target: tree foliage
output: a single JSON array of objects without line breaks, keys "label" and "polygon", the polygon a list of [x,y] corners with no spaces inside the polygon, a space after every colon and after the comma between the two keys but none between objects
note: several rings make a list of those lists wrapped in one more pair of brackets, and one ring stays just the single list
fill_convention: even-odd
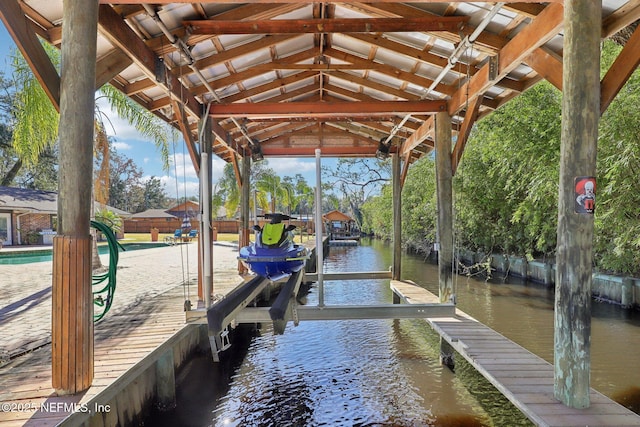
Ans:
[{"label": "tree foliage", "polygon": [[[13,81],[15,85],[15,99],[12,107],[13,123],[13,135],[12,142],[17,154],[25,164],[35,164],[43,151],[57,142],[58,132],[59,115],[38,81],[34,76],[24,57],[16,52],[13,56]],[[60,62],[60,51],[47,43],[41,43],[55,67],[59,70]]]},{"label": "tree foliage", "polygon": [[[151,209],[156,209],[167,208],[169,203],[164,186],[159,178],[153,177],[147,179],[143,179],[143,172],[132,160],[112,149],[109,158],[110,165],[109,170],[110,175],[109,180],[109,193],[108,204],[113,207],[132,213],[136,213]],[[100,162],[100,158],[95,161]]]},{"label": "tree foliage", "polygon": [[360,227],[365,226],[361,209],[366,200],[377,194],[382,186],[390,181],[390,162],[386,160],[363,158],[340,158],[335,168],[323,166],[322,171],[324,186],[323,191],[329,193],[327,200],[336,209],[350,213]]},{"label": "tree foliage", "polygon": [[[23,81],[20,85],[16,80],[17,76],[24,76],[25,69],[21,68],[21,73],[16,73],[8,78],[0,71],[0,186],[12,186],[48,190],[55,190],[57,186],[57,150],[54,144],[46,144],[38,149],[35,160],[31,159],[27,160],[22,158],[19,151],[14,147],[14,128],[17,122],[16,107],[29,96],[19,93],[18,88],[25,86]],[[13,64],[19,64],[23,67],[27,65],[15,58]],[[38,90],[36,86],[28,85],[30,91]],[[38,132],[37,128],[29,131]],[[23,131],[26,126],[22,126]],[[50,104],[47,98],[46,102]]]},{"label": "tree foliage", "polygon": [[[554,258],[556,249],[557,210],[561,129],[561,93],[545,82],[536,85],[478,122],[471,133],[461,164],[454,179],[454,194],[456,246],[481,250],[516,254],[536,258]],[[640,75],[636,70],[601,118],[599,131],[594,246],[594,261],[599,269],[623,274],[640,275],[640,199],[637,183],[640,171]],[[419,248],[428,246],[423,241],[434,241],[436,211],[432,170],[434,160],[423,158],[411,167],[403,190],[403,242]],[[391,237],[391,188],[386,185],[380,195],[369,199],[364,206],[366,228],[386,238]],[[621,48],[607,41],[602,50],[602,74],[607,71]]]},{"label": "tree foliage", "polygon": [[454,181],[456,210],[456,231],[463,246],[482,250],[525,254],[531,256],[549,255],[555,251],[556,232],[561,119],[561,93],[544,81],[491,114],[477,124],[470,137],[459,169]]},{"label": "tree foliage", "polygon": [[[436,240],[436,217],[437,219],[435,168],[434,160],[430,157],[426,156],[414,163],[409,169],[402,193],[402,235],[403,245],[426,253]],[[370,197],[362,206],[363,220],[363,231],[374,234],[384,239],[391,240],[393,233],[393,221],[392,208],[393,202],[392,185],[388,183],[382,187],[379,195]]]},{"label": "tree foliage", "polygon": [[[606,111],[602,118],[599,130],[597,177],[597,200],[595,216],[594,253],[596,264],[600,269],[629,274],[640,275],[640,215],[638,211],[640,200],[640,192],[637,187],[640,176],[640,113],[638,107],[640,100],[640,74],[636,70]],[[603,48],[603,68],[608,68],[621,48],[608,42]]]},{"label": "tree foliage", "polygon": [[[297,174],[293,177],[288,176],[280,177],[273,169],[268,167],[268,161],[262,161],[252,164],[250,181],[251,192],[255,197],[250,197],[250,208],[254,208],[254,200],[257,208],[265,212],[286,212],[290,214],[300,214],[303,207],[307,213],[311,211],[310,207],[313,202],[313,189],[309,187],[304,178],[301,174]],[[233,217],[237,212],[240,201],[240,191],[232,164],[228,163],[224,167],[222,176],[215,185],[214,200],[225,200],[224,204],[228,217]]]}]

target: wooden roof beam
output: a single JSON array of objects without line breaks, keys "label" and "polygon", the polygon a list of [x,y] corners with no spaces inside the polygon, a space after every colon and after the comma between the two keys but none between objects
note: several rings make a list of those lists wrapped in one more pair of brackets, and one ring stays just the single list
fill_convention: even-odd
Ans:
[{"label": "wooden roof beam", "polygon": [[114,49],[99,59],[96,65],[96,90],[110,81],[130,65],[134,62],[122,51],[118,49]]},{"label": "wooden roof beam", "polygon": [[601,82],[601,114],[603,114],[640,63],[640,25],[634,32],[627,42],[618,56],[607,72]]},{"label": "wooden roof beam", "polygon": [[[266,68],[262,66],[250,67],[242,71],[209,82],[214,89],[219,89],[251,79],[274,70],[267,63]],[[285,58],[294,63],[314,58],[317,54],[316,49],[308,49],[298,53]],[[203,84],[190,89],[196,96],[207,92],[208,90]]]},{"label": "wooden roof beam", "polygon": [[335,78],[356,84],[380,92],[398,97],[398,98],[415,101],[420,99],[420,96],[388,85],[370,80],[360,76],[342,71],[335,71],[333,72],[327,72],[331,79]]},{"label": "wooden roof beam", "polygon": [[[114,10],[111,6],[105,5],[101,5],[99,9],[99,29],[104,36],[115,46],[128,54],[128,55],[143,71],[150,79],[154,80],[156,72],[156,63],[160,61],[159,57],[140,39]],[[184,103],[189,113],[199,118],[203,111],[202,106],[197,100],[170,70],[166,69],[166,78],[169,84],[164,88],[174,97]]]},{"label": "wooden roof beam", "polygon": [[562,58],[558,57],[557,55],[542,48],[537,48],[524,61],[542,77],[548,81],[561,91],[563,83],[562,80]]},{"label": "wooden roof beam", "polygon": [[477,97],[483,95],[493,84],[506,76],[530,55],[534,51],[560,32],[563,25],[563,8],[561,4],[554,3],[547,6],[530,25],[526,27],[511,40],[500,51],[498,56],[499,60],[497,75],[490,77],[490,63],[485,64],[470,80],[457,90],[450,100],[448,106],[449,114],[453,116],[469,102],[473,101]]},{"label": "wooden roof beam", "polygon": [[606,38],[611,36],[627,26],[632,24],[640,18],[640,1],[634,1],[626,4],[615,11],[603,20],[602,38]]},{"label": "wooden roof beam", "polygon": [[408,138],[404,142],[400,148],[399,154],[402,156],[406,156],[408,152],[409,153],[424,141],[428,138],[434,139],[435,135],[435,121],[433,116],[427,120]]},{"label": "wooden roof beam", "polygon": [[317,76],[316,72],[304,71],[267,83],[247,89],[242,92],[222,98],[222,101],[230,103],[243,101],[257,95],[292,84],[297,83],[303,80],[313,78]]},{"label": "wooden roof beam", "polygon": [[368,102],[328,102],[320,103],[316,102],[262,103],[251,104],[247,103],[237,104],[212,104],[209,114],[213,117],[225,118],[230,117],[241,118],[245,117],[253,119],[264,117],[287,117],[310,116],[320,118],[328,116],[370,117],[374,115],[405,114],[429,114],[444,110],[446,106],[446,101],[438,100],[425,100],[423,101],[390,101]]},{"label": "wooden roof beam", "polygon": [[454,176],[460,162],[463,152],[471,132],[472,126],[476,121],[478,116],[479,108],[482,103],[482,96],[477,96],[468,108],[465,115],[464,120],[460,129],[455,146],[451,155],[452,159],[452,173]]},{"label": "wooden roof beam", "polygon": [[[427,88],[431,86],[433,80],[419,76],[413,73],[408,72],[386,64],[378,63],[332,48],[329,48],[324,51],[325,56],[349,62],[357,66],[360,65],[367,69],[371,69],[396,79],[409,82],[422,87]],[[450,95],[454,94],[455,88],[440,83],[435,87],[434,91]]]},{"label": "wooden roof beam", "polygon": [[[118,0],[118,4],[160,4],[183,3],[192,3],[194,0]],[[279,4],[284,3],[313,4],[318,0],[250,0],[251,3],[261,4],[266,3],[275,3]],[[197,2],[203,4],[212,3],[243,4],[247,3],[247,0],[201,0]],[[505,0],[506,3],[539,3],[539,0]],[[442,0],[412,0],[413,3],[442,3]],[[368,3],[372,0],[342,0],[343,3]],[[405,3],[407,0],[379,0],[380,3]],[[468,2],[468,0],[449,0],[449,3],[459,3]],[[99,0],[99,4],[110,4],[114,0]],[[560,3],[564,0],[549,0],[550,3]]]},{"label": "wooden roof beam", "polygon": [[[255,41],[254,41],[220,52],[211,55],[197,60],[194,65],[200,70],[216,66],[243,56],[251,54],[262,49],[267,49],[276,44],[291,40],[300,35],[267,35]],[[193,70],[187,65],[177,66],[175,71],[177,75],[186,76],[193,74]]]},{"label": "wooden roof beam", "polygon": [[173,110],[180,129],[182,133],[194,168],[197,175],[200,173],[200,156],[196,149],[196,147],[189,126],[188,120],[184,113],[182,106],[178,104],[177,100],[172,100]]},{"label": "wooden roof beam", "polygon": [[182,23],[189,28],[191,34],[205,34],[209,35],[226,34],[290,34],[313,33],[368,33],[385,32],[444,31],[455,32],[460,31],[468,20],[469,16],[439,16],[435,16],[412,18],[359,18],[343,19],[339,18],[327,19],[269,20],[230,21],[208,20],[187,20]]}]

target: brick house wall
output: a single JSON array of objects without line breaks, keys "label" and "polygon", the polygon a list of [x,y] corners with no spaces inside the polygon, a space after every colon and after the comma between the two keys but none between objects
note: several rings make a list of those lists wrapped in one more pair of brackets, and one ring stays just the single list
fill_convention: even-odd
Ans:
[{"label": "brick house wall", "polygon": [[53,229],[54,221],[54,215],[46,214],[24,214],[19,216],[13,213],[14,221],[12,222],[16,225],[15,229],[14,242],[18,242],[17,237],[19,233],[20,237],[21,244],[42,244],[42,237],[40,234],[41,230]]}]

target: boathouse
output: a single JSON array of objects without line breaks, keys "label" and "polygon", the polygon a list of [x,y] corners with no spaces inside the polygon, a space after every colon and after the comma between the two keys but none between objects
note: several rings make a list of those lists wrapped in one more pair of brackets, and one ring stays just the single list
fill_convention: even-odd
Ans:
[{"label": "boathouse", "polygon": [[333,210],[323,215],[323,221],[331,240],[360,240],[360,231],[355,220],[347,215],[339,211]]},{"label": "boathouse", "polygon": [[[545,406],[563,414],[591,407],[591,413],[598,411],[590,386],[590,357],[593,212],[575,212],[576,177],[594,181],[599,118],[640,62],[640,32],[634,24],[640,17],[640,6],[636,0],[577,0],[484,2],[416,0],[317,2],[303,0],[174,2],[169,0],[3,0],[0,4],[0,17],[60,115],[60,172],[57,234],[54,238],[52,357],[52,386],[58,395],[76,395],[90,388],[94,380],[94,337],[90,283],[90,222],[93,120],[96,88],[109,84],[181,132],[191,163],[201,182],[200,262],[201,303],[206,309],[212,307],[211,204],[213,155],[232,164],[241,195],[239,246],[248,245],[251,163],[270,157],[324,157],[391,157],[393,182],[393,265],[389,274],[394,283],[401,280],[401,219],[402,186],[408,170],[418,158],[435,154],[437,187],[440,291],[434,306],[352,309],[345,313],[322,307],[300,311],[306,319],[322,316],[421,316],[452,315],[456,299],[452,278],[453,250],[452,182],[474,123],[544,79],[564,93],[562,140],[559,188],[554,364],[545,374]],[[612,66],[601,78],[600,42],[626,29],[625,44]],[[265,285],[259,280],[246,292],[235,294],[239,305],[230,308],[221,324],[242,312],[240,305]],[[464,350],[457,335],[441,330],[443,359],[453,355],[452,345]],[[61,48],[62,68],[57,71],[39,41]],[[581,424],[604,424],[608,417],[597,415]],[[625,413],[631,425],[639,424],[636,416]],[[210,336],[212,343],[221,341],[221,331]],[[173,366],[173,353],[161,362]],[[316,203],[322,203],[319,178]],[[313,278],[322,283],[321,267]],[[265,316],[258,309],[246,316]]]}]

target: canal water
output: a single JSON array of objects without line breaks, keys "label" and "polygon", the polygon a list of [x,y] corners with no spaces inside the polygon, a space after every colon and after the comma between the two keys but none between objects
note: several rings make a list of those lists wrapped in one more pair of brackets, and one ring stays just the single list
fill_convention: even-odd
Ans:
[{"label": "canal water", "polygon": [[[197,358],[180,373],[177,408],[173,411],[154,414],[148,425],[169,426],[382,426],[392,427],[425,426],[527,426],[531,423],[470,366],[458,356],[455,374],[440,365],[438,337],[422,320],[359,320],[302,322],[296,328],[290,322],[284,335],[275,336],[267,323],[246,346],[238,345],[225,361],[214,368],[209,357]],[[551,362],[553,357],[553,292],[540,285],[496,282],[457,276],[458,307],[519,344]],[[592,387],[638,411],[640,397],[640,313],[594,301],[592,352]],[[332,247],[325,263],[325,272],[386,270],[392,262],[390,247],[376,241],[364,241],[357,247]],[[325,281],[325,305],[390,303],[392,296],[387,280]],[[437,294],[437,267],[407,254],[403,259],[403,279],[413,280]],[[315,285],[304,298],[307,305],[318,304]]]}]

